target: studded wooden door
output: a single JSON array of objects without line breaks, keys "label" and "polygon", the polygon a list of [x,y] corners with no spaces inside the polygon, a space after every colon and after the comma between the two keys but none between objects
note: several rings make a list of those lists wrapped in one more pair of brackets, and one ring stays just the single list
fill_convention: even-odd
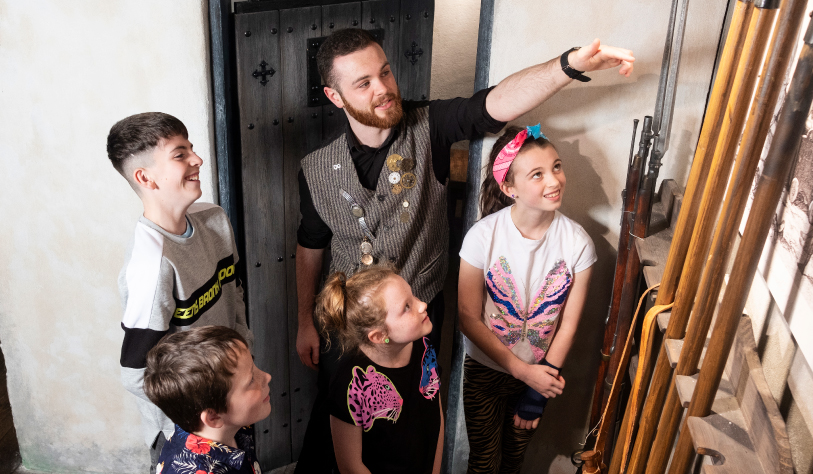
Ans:
[{"label": "studded wooden door", "polygon": [[370,30],[381,40],[404,98],[414,100],[429,99],[434,0],[376,0],[359,2],[268,0],[235,2],[234,20],[241,154],[243,218],[244,225],[247,301],[251,329],[255,335],[255,355],[258,366],[272,375],[271,388],[272,415],[256,426],[258,454],[263,471],[287,464],[298,458],[316,391],[316,374],[301,364],[296,352],[297,310],[295,275],[296,230],[300,222],[297,176],[301,159],[344,126],[344,113],[331,104],[326,106],[312,70],[309,83],[308,62],[313,60],[321,38],[340,28],[359,27]]}]

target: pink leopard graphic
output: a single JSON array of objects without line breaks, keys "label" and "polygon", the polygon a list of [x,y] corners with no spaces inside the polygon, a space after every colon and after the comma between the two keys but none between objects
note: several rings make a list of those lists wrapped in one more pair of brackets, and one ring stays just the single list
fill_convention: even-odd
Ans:
[{"label": "pink leopard graphic", "polygon": [[512,348],[524,337],[528,339],[537,363],[542,360],[548,350],[559,314],[567,298],[572,280],[572,276],[564,260],[558,260],[547,274],[540,289],[536,293],[526,311],[521,295],[517,292],[517,285],[506,258],[502,256],[488,271],[486,281],[487,290],[499,313],[488,315],[490,329],[507,347]]},{"label": "pink leopard graphic", "polygon": [[352,367],[353,376],[347,390],[348,409],[355,425],[363,428],[365,432],[371,429],[375,420],[381,418],[396,422],[402,410],[403,400],[391,380],[384,374],[378,372],[371,364],[366,370],[358,366]]}]

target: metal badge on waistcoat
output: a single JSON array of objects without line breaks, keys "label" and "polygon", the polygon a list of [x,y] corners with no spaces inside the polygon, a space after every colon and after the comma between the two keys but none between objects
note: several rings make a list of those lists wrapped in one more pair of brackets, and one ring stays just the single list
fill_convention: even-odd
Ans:
[{"label": "metal badge on waistcoat", "polygon": [[342,195],[351,207],[349,209],[352,216],[357,219],[360,227],[365,236],[364,240],[360,243],[360,250],[362,255],[360,260],[362,264],[369,266],[373,264],[375,260],[372,254],[373,248],[372,241],[375,241],[375,236],[370,229],[366,222],[364,210],[349,193],[341,189],[340,190]]},{"label": "metal badge on waistcoat", "polygon": [[388,169],[392,172],[396,172],[402,170],[402,165],[403,157],[397,154],[393,154],[388,156],[386,160],[386,164]]},{"label": "metal badge on waistcoat", "polygon": [[[391,192],[395,195],[399,195],[405,190],[413,188],[417,182],[415,174],[411,172],[415,169],[415,160],[411,158],[404,158],[398,154],[392,154],[386,158],[386,165],[390,172],[386,178],[391,185]],[[409,222],[411,216],[408,210],[409,204],[405,198],[403,201],[403,208],[399,214],[399,218],[400,222],[405,223]]]}]

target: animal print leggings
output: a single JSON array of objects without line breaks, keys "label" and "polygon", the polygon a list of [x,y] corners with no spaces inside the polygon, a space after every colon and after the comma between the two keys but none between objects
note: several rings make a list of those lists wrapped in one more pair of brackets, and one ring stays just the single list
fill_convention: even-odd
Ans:
[{"label": "animal print leggings", "polygon": [[490,473],[519,473],[522,466],[525,451],[536,429],[521,429],[513,426],[513,417],[516,405],[526,390],[526,384],[505,373],[491,369],[466,356],[464,364],[464,384],[463,391],[466,426],[470,448],[467,474]]}]

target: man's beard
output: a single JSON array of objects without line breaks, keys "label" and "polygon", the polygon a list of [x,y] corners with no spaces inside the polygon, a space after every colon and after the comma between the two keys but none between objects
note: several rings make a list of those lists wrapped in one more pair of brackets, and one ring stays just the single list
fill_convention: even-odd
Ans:
[{"label": "man's beard", "polygon": [[[401,121],[403,114],[402,99],[399,90],[396,89],[395,94],[389,94],[375,104],[371,106],[369,110],[363,110],[354,108],[340,93],[345,109],[350,116],[363,125],[383,129],[388,129],[393,127]],[[385,110],[386,114],[383,118],[379,116],[375,113],[375,107],[389,100],[393,100],[390,109]]]}]

